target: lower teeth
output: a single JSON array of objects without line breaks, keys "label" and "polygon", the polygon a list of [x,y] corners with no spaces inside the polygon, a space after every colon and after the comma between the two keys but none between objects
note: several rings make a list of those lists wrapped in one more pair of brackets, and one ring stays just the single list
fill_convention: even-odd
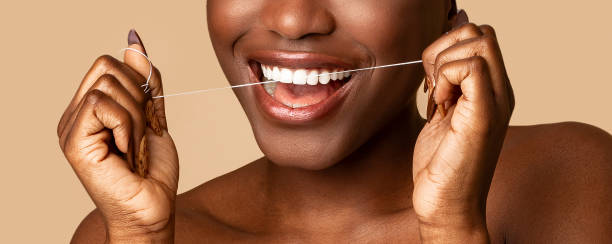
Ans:
[{"label": "lower teeth", "polygon": [[[265,77],[263,82],[269,82],[269,83],[266,83],[262,84],[262,85],[264,89],[270,96],[275,97],[275,93],[277,86],[279,82],[270,82],[268,81],[274,81]],[[288,104],[281,101],[278,101],[284,104],[286,106],[293,108],[300,108],[312,105],[313,104]]]},{"label": "lower teeth", "polygon": [[270,96],[274,97],[274,94],[277,86],[277,82],[270,82],[272,83],[267,83],[263,84],[263,86],[266,91]]}]

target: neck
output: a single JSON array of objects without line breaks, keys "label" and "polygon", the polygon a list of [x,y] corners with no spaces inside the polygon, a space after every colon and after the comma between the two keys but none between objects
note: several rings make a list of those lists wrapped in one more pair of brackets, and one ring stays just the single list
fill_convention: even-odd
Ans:
[{"label": "neck", "polygon": [[412,156],[415,142],[419,132],[424,124],[423,120],[419,115],[414,102],[398,116],[386,125],[367,142],[346,158],[330,168],[315,171],[284,167],[280,167],[271,163],[267,163],[267,191],[270,207],[281,216],[292,216],[303,223],[309,218],[321,220],[320,215],[335,216],[375,215],[388,214],[411,208],[412,204],[411,196],[413,187],[412,174]]}]

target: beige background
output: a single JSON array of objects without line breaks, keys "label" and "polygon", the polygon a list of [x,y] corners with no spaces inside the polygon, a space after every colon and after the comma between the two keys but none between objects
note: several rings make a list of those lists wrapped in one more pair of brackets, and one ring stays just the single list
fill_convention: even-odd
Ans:
[{"label": "beige background", "polygon": [[[1,122],[0,217],[0,235],[5,243],[66,243],[81,219],[92,209],[93,205],[60,152],[55,132],[56,123],[85,72],[97,56],[107,53],[120,57],[118,50],[124,47],[128,30],[134,26],[139,31],[155,64],[162,70],[167,93],[224,86],[226,82],[215,59],[206,30],[205,1],[196,0],[170,1],[109,1],[58,0],[54,1],[1,1],[0,6],[0,42]],[[612,117],[609,106],[612,87],[609,59],[612,55],[609,13],[612,3],[607,0],[576,1],[532,0],[497,1],[491,0],[458,0],[475,22],[491,24],[496,27],[517,98],[513,124],[531,124],[575,120],[593,124],[612,132]],[[230,90],[206,94],[167,99],[167,112],[172,134],[177,144],[181,160],[180,192],[234,169],[260,156],[244,114]]]}]

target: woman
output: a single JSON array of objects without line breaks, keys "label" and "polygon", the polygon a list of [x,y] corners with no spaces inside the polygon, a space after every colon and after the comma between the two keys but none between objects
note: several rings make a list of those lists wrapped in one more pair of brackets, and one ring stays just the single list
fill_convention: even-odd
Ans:
[{"label": "woman", "polygon": [[[147,60],[135,52],[127,51],[123,62],[108,56],[101,56],[88,72],[61,120],[58,129],[62,150],[97,207],[79,226],[73,238],[73,243],[132,242],[190,243],[263,242],[329,243],[333,242],[428,243],[603,243],[611,240],[609,225],[612,218],[611,197],[612,138],[607,133],[588,125],[571,123],[517,127],[507,127],[515,103],[493,27],[470,24],[464,11],[457,13],[455,0],[314,1],[262,1],[208,0],[207,7],[210,36],[221,66],[232,85],[273,79],[283,81],[275,85],[260,85],[234,90],[247,115],[258,143],[265,156],[237,170],[177,196],[178,157],[165,120],[163,99],[154,99],[155,117],[163,130],[160,137],[145,122],[144,108],[149,96],[163,95],[160,72],[154,68],[149,95],[141,91],[150,70]],[[316,74],[415,60],[423,57],[422,65],[317,77]],[[139,153],[140,143],[145,134],[150,160],[149,174],[142,178],[127,166]],[[414,98],[424,76],[427,80],[430,103],[427,121],[419,116]],[[130,31],[128,47],[145,52],[145,48],[135,31]]]}]

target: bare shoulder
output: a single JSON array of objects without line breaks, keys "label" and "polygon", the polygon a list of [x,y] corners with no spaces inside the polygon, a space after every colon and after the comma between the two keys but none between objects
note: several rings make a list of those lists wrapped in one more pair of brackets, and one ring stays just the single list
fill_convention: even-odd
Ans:
[{"label": "bare shoulder", "polygon": [[[247,230],[255,228],[258,220],[263,214],[256,205],[260,203],[260,196],[255,189],[261,185],[261,178],[258,174],[258,160],[232,172],[216,178],[177,196],[175,212],[175,241],[182,243],[224,243],[254,238]],[[99,210],[95,209],[83,219],[72,237],[71,243],[86,243],[90,244],[105,243],[106,239],[106,231],[103,218]]]},{"label": "bare shoulder", "polygon": [[265,200],[263,194],[264,177],[261,172],[262,158],[224,175],[220,176],[178,196],[176,210],[176,239],[183,243],[200,243],[204,242],[221,243],[250,240],[256,237],[253,233],[257,232],[265,218],[266,214],[261,206]]},{"label": "bare shoulder", "polygon": [[503,236],[507,242],[552,243],[602,243],[612,240],[612,235],[608,229],[612,220],[612,207],[609,203],[612,199],[612,135],[594,126],[575,122],[553,124],[511,127],[508,132],[491,187],[487,209],[488,221],[494,224],[498,236]]},{"label": "bare shoulder", "polygon": [[106,239],[106,231],[102,215],[96,208],[86,216],[79,225],[76,230],[72,238],[71,243],[75,244],[86,243],[96,244],[97,243],[105,243]]}]

